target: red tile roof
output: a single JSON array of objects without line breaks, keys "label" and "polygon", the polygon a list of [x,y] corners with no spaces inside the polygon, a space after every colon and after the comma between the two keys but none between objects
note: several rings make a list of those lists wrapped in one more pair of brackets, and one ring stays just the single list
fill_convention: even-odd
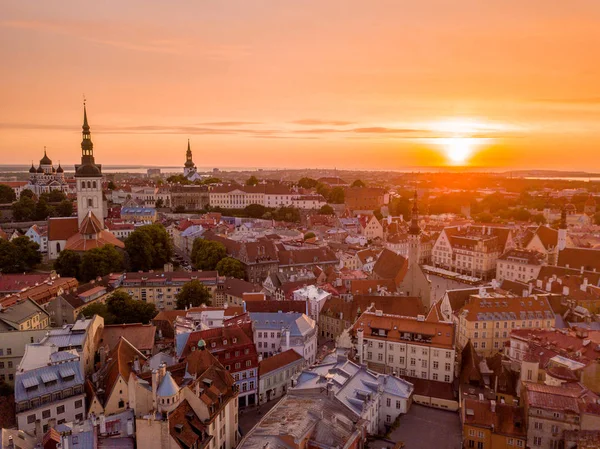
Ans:
[{"label": "red tile roof", "polygon": [[120,341],[122,336],[124,338],[139,351],[150,351],[153,349],[156,330],[156,326],[150,324],[146,325],[139,323],[135,323],[133,324],[124,324],[108,325],[104,326],[102,336],[101,345],[107,345],[111,351]]},{"label": "red tile roof", "polygon": [[290,348],[289,350],[275,355],[271,357],[264,359],[259,363],[259,376],[262,376],[268,373],[278,369],[282,368],[300,360],[303,360],[303,357],[294,350]]},{"label": "red tile roof", "polygon": [[79,232],[78,217],[67,217],[65,218],[50,218],[48,221],[48,241],[65,241]]}]

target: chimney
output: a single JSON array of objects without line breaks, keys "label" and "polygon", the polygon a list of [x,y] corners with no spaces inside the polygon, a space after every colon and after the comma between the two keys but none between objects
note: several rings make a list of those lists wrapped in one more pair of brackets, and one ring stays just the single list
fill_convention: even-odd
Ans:
[{"label": "chimney", "polygon": [[157,392],[159,384],[159,369],[157,369],[152,371],[152,395],[153,409],[156,410],[158,405],[157,398]]},{"label": "chimney", "polygon": [[100,433],[101,435],[105,435],[106,433],[106,419],[104,414],[103,413],[99,415],[99,421]]},{"label": "chimney", "polygon": [[533,289],[533,284],[531,281],[528,285],[528,293],[531,294]]},{"label": "chimney", "polygon": [[359,364],[362,364],[363,360],[363,354],[364,336],[364,332],[362,328],[359,328],[357,331],[358,342],[357,347],[357,353]]},{"label": "chimney", "polygon": [[282,352],[287,351],[289,348],[290,350],[290,333],[289,329],[286,329],[285,332],[285,347]]},{"label": "chimney", "polygon": [[522,296],[524,297],[528,297],[529,295],[529,290],[527,289],[523,289],[522,292]]},{"label": "chimney", "polygon": [[583,283],[581,285],[581,290],[585,292],[586,290],[587,292],[588,282],[588,278],[584,278],[583,281]]},{"label": "chimney", "polygon": [[567,286],[563,286],[562,294],[565,296],[568,296],[569,294],[569,287]]},{"label": "chimney", "polygon": [[495,413],[496,409],[496,402],[495,400],[491,400],[490,403],[491,412],[494,413]]},{"label": "chimney", "polygon": [[546,291],[550,292],[551,290],[552,282],[550,279],[546,284]]},{"label": "chimney", "polygon": [[133,369],[136,374],[138,374],[140,373],[140,365],[139,358],[136,354],[135,358],[134,356]]}]

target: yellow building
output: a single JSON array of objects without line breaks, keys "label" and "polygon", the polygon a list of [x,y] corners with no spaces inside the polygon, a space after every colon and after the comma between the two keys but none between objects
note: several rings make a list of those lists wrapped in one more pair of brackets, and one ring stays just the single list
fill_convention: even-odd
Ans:
[{"label": "yellow building", "polygon": [[513,330],[520,329],[528,329],[551,328],[555,327],[555,317],[546,295],[534,295],[526,297],[516,297],[487,292],[482,292],[478,295],[472,295],[457,313],[457,346],[462,350],[470,339],[478,354],[488,356],[501,351],[510,340],[510,335]]},{"label": "yellow building", "polygon": [[527,439],[526,423],[523,409],[516,406],[496,403],[496,401],[482,400],[468,398],[463,401],[461,412],[461,421],[463,428],[463,447],[470,449],[504,449],[525,448]]}]

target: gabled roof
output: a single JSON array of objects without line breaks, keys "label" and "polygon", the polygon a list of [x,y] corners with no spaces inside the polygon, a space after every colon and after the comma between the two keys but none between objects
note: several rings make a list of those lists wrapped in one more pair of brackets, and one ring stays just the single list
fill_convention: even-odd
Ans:
[{"label": "gabled roof", "polygon": [[[212,438],[207,433],[208,430],[197,415],[187,400],[183,400],[179,406],[168,415],[169,427],[169,432],[173,440],[175,440],[181,449],[200,448]],[[206,441],[203,443],[204,438]]]},{"label": "gabled roof", "polygon": [[104,385],[106,394],[107,401],[120,375],[126,383],[128,382],[134,360],[138,358],[141,367],[145,363],[146,357],[139,351],[125,338],[121,337],[116,345],[109,354],[109,360],[106,375],[104,379]]},{"label": "gabled roof", "polygon": [[381,279],[394,279],[397,283],[401,282],[403,276],[408,268],[408,260],[402,256],[388,249],[384,249],[381,253],[373,268],[373,274]]},{"label": "gabled roof", "polygon": [[576,248],[565,248],[559,252],[557,265],[577,269],[583,268],[584,271],[593,271],[600,272],[600,249]]},{"label": "gabled roof", "polygon": [[48,241],[65,241],[79,232],[79,228],[78,221],[78,217],[54,217],[48,219]]},{"label": "gabled roof", "polygon": [[103,227],[101,223],[95,215],[90,211],[83,220],[80,226],[80,230],[79,230],[82,235],[97,235],[102,231]]},{"label": "gabled roof", "polygon": [[113,349],[120,341],[122,336],[124,338],[139,351],[151,351],[154,345],[156,330],[156,326],[149,324],[145,325],[141,323],[133,323],[131,324],[126,324],[106,325],[103,329],[101,344],[109,346],[109,351]]},{"label": "gabled roof", "polygon": [[286,351],[267,358],[259,362],[259,376],[265,375],[272,371],[285,367],[300,360],[303,360],[303,357],[294,350],[290,349]]}]

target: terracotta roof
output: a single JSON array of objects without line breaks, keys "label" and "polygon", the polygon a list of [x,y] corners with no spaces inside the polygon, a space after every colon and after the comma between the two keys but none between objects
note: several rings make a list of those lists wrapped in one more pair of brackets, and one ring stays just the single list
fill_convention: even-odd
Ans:
[{"label": "terracotta roof", "polygon": [[[359,328],[363,329],[365,339],[366,337],[382,340],[405,341],[400,338],[403,332],[421,335],[425,338],[431,338],[431,345],[451,349],[453,348],[454,334],[454,326],[450,323],[439,323],[420,321],[414,318],[389,315],[378,316],[374,313],[363,313],[360,318],[353,326],[354,334]],[[377,331],[382,330],[387,331],[387,336],[381,336],[372,329]]]},{"label": "terracotta roof", "polygon": [[459,378],[460,384],[466,385],[484,387],[484,380],[479,367],[481,360],[479,356],[476,352],[470,340],[469,339],[462,351],[460,376]]},{"label": "terracotta roof", "polygon": [[350,281],[350,293],[358,295],[367,295],[372,293],[377,292],[378,287],[385,288],[388,293],[394,293],[396,290],[396,285],[393,279],[356,279]]},{"label": "terracotta roof", "polygon": [[339,261],[333,251],[328,247],[320,247],[316,248],[311,248],[288,250],[280,250],[277,254],[280,266],[297,265],[316,265],[326,263],[338,263]]},{"label": "terracotta roof", "polygon": [[464,398],[463,411],[464,424],[469,425],[487,428],[491,429],[493,434],[500,434],[525,439],[527,436],[524,408],[500,403],[495,404],[495,413],[491,409],[491,401],[482,401],[470,398]]},{"label": "terracotta roof", "polygon": [[0,304],[5,307],[15,304],[16,302],[26,298],[30,298],[38,304],[42,305],[54,298],[61,292],[67,292],[75,288],[79,285],[77,279],[68,277],[59,277],[47,282],[31,287],[25,290],[0,299]]},{"label": "terracotta roof", "polygon": [[259,362],[259,376],[262,376],[270,372],[286,366],[295,362],[299,360],[303,360],[303,357],[294,350],[290,349],[286,351],[265,359]]},{"label": "terracotta roof", "polygon": [[401,378],[411,383],[414,387],[413,394],[422,396],[431,397],[452,401],[456,399],[453,389],[452,383],[431,380],[407,376],[398,376]]},{"label": "terracotta roof", "polygon": [[79,232],[84,235],[96,235],[102,231],[103,227],[101,223],[95,215],[90,211],[88,213],[81,223]]},{"label": "terracotta roof", "polygon": [[188,401],[184,399],[177,407],[177,408],[168,414],[169,428],[169,432],[173,440],[183,449],[195,448],[199,449],[214,437],[208,436],[208,430],[194,411]]},{"label": "terracotta roof", "polygon": [[120,341],[122,337],[124,338],[139,351],[151,351],[154,346],[154,342],[156,331],[156,326],[149,324],[145,325],[140,323],[135,323],[133,324],[126,324],[106,325],[103,330],[101,344],[107,345],[111,351]]},{"label": "terracotta roof", "polygon": [[[124,248],[125,246],[124,242],[120,240],[110,232],[105,230],[103,230],[98,233],[92,234],[83,234],[78,232],[68,239],[65,245],[65,249],[80,252],[88,251],[95,248],[100,248],[108,244],[112,245],[118,248]],[[90,226],[87,226],[87,231],[90,231]]]},{"label": "terracotta roof", "polygon": [[334,297],[327,300],[323,306],[320,314],[332,316],[354,323],[358,316],[364,312],[372,305],[374,305],[373,312],[380,310],[385,314],[409,317],[415,317],[426,314],[426,310],[421,301],[420,298],[414,297],[362,295],[355,295],[352,301],[347,301],[341,298]]},{"label": "terracotta roof", "polygon": [[523,263],[530,265],[540,265],[544,264],[544,255],[538,251],[522,249],[512,248],[507,251],[497,258],[500,260],[503,260],[516,262]]},{"label": "terracotta roof", "polygon": [[560,411],[566,413],[579,414],[588,408],[590,404],[595,405],[600,398],[585,387],[578,383],[568,383],[557,386],[542,384],[523,382],[524,390],[521,394],[524,398],[529,407]]},{"label": "terracotta roof", "polygon": [[306,313],[306,301],[285,300],[281,301],[275,300],[264,300],[260,301],[251,301],[246,303],[246,312],[278,312],[280,311],[284,313],[291,312]]},{"label": "terracotta roof", "polygon": [[529,238],[528,241],[524,242],[526,247],[528,245],[535,235],[537,235],[546,250],[556,247],[558,243],[558,231],[549,227],[545,225],[540,225],[536,230]]},{"label": "terracotta roof", "polygon": [[557,265],[577,269],[583,268],[584,271],[593,271],[600,272],[600,249],[576,248],[565,248],[559,252]]},{"label": "terracotta roof", "polygon": [[408,268],[408,260],[402,256],[388,249],[384,249],[381,253],[373,268],[373,275],[380,279],[393,279],[397,284],[401,282]]},{"label": "terracotta roof", "polygon": [[4,292],[7,293],[20,291],[25,288],[30,288],[51,279],[50,274],[44,273],[40,274],[38,273],[6,274],[0,273],[0,292]]},{"label": "terracotta roof", "polygon": [[62,218],[55,217],[53,218],[49,218],[48,223],[48,241],[65,241],[79,232],[78,217],[68,217]]},{"label": "terracotta roof", "polygon": [[458,314],[465,314],[465,319],[469,321],[518,320],[554,320],[555,316],[546,297],[535,295],[524,297],[489,296],[483,297],[473,295],[463,307]]},{"label": "terracotta roof", "polygon": [[130,343],[125,338],[121,337],[116,345],[109,354],[107,360],[109,359],[106,376],[104,379],[104,383],[106,395],[106,399],[108,399],[116,382],[120,375],[128,383],[130,372],[131,374],[133,361],[137,357],[142,367],[147,358]]}]

